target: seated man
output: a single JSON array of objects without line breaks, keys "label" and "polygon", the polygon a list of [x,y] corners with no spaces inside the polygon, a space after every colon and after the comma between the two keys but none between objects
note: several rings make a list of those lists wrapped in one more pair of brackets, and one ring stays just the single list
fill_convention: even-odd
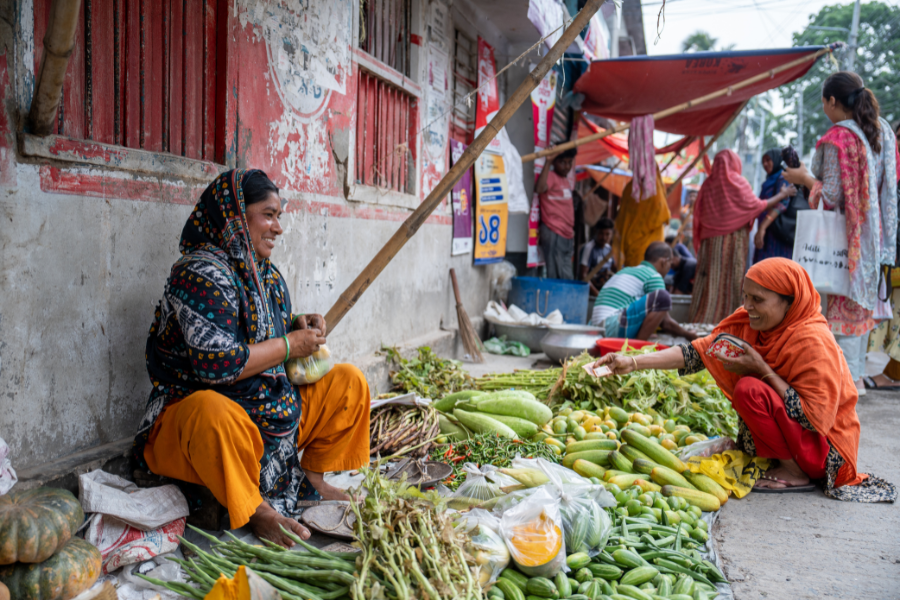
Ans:
[{"label": "seated man", "polygon": [[146,411],[134,442],[134,457],[138,467],[164,477],[205,487],[228,511],[232,529],[249,524],[256,536],[290,547],[294,543],[280,531],[280,525],[304,539],[311,534],[294,518],[297,500],[350,500],[347,494],[324,481],[325,472],[356,469],[369,464],[369,389],[363,374],[353,365],[337,365],[317,382],[299,386],[291,385],[284,367],[288,360],[312,356],[326,342],[327,326],[321,315],[294,314],[285,279],[269,259],[281,230],[282,205],[277,188],[261,170],[236,170],[223,173],[206,189],[183,227],[180,246],[182,255],[171,270],[146,344],[146,361],[152,387]]},{"label": "seated man", "polygon": [[596,296],[604,285],[615,272],[615,265],[611,255],[612,251],[611,242],[613,237],[614,225],[611,219],[603,218],[596,223],[594,230],[594,237],[582,249],[579,278],[582,281],[586,281],[589,273],[595,269],[598,265],[602,265],[599,270],[590,281],[590,294]]},{"label": "seated man", "polygon": [[[678,243],[674,247],[672,267],[666,278],[667,289],[672,293],[682,295],[690,295],[693,291],[693,281],[696,273],[697,261],[684,244]],[[675,238],[673,235],[666,239],[666,243],[671,246]]]},{"label": "seated man", "polygon": [[663,275],[667,273],[672,263],[672,249],[664,242],[652,242],[644,253],[644,261],[637,266],[624,268],[612,277],[601,290],[594,307],[591,323],[605,327],[605,337],[647,340],[659,328],[692,342],[697,336],[681,327],[669,314],[672,305],[670,294],[666,291]]}]

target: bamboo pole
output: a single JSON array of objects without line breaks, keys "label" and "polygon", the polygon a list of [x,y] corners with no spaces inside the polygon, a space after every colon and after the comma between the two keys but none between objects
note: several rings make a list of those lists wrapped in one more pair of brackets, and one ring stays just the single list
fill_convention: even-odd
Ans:
[{"label": "bamboo pole", "polygon": [[[677,113],[723,96],[730,95],[735,91],[772,77],[777,74],[819,57],[832,50],[829,46],[812,54],[785,64],[728,87],[687,102],[678,105],[653,114],[654,122]],[[531,162],[538,158],[554,155],[558,153],[626,130],[630,127],[630,123],[625,123],[612,129],[601,132],[582,138],[565,143],[534,153],[522,156],[522,163]]]},{"label": "bamboo pole", "polygon": [[605,0],[588,0],[582,10],[578,13],[557,42],[522,83],[444,177],[356,278],[341,294],[336,302],[329,310],[325,317],[329,332],[333,331],[366,290],[406,243],[419,229],[487,146],[505,125],[513,114],[543,79],[554,63],[558,61],[580,31],[584,29]]},{"label": "bamboo pole", "polygon": [[44,46],[36,84],[28,119],[31,130],[35,135],[46,136],[53,130],[56,115],[62,95],[62,90],[70,57],[75,45],[81,4],[81,0],[53,0],[50,7],[49,23],[43,42]]},{"label": "bamboo pole", "polygon": [[698,154],[698,155],[673,183],[667,187],[667,193],[676,187],[706,154],[712,146],[724,133],[750,101],[748,100],[739,107],[724,125],[704,147]]}]

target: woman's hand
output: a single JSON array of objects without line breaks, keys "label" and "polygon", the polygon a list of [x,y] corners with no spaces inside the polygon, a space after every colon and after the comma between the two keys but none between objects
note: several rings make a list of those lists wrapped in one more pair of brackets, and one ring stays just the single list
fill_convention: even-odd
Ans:
[{"label": "woman's hand", "polygon": [[609,353],[593,363],[592,368],[603,366],[608,367],[613,375],[624,375],[635,371],[636,362],[630,357],[613,353]]},{"label": "woman's hand", "polygon": [[780,191],[779,195],[782,199],[795,196],[799,190],[793,184],[789,184],[782,187]]},{"label": "woman's hand", "polygon": [[325,337],[327,333],[327,329],[324,317],[318,314],[307,314],[298,316],[295,319],[295,325],[298,330],[313,329],[318,329],[321,333],[322,337]]},{"label": "woman's hand", "polygon": [[790,168],[785,165],[783,172],[783,178],[790,183],[799,186],[804,186],[811,189],[814,185],[816,180],[809,171],[804,163],[801,162],[799,168]]},{"label": "woman's hand", "polygon": [[771,370],[759,353],[751,346],[745,343],[743,347],[746,353],[741,356],[736,358],[731,358],[719,353],[716,356],[727,371],[741,375],[763,375]]},{"label": "woman's hand", "polygon": [[766,230],[765,228],[759,228],[757,232],[754,237],[754,242],[755,248],[760,249],[764,248],[764,242]]},{"label": "woman's hand", "polygon": [[327,343],[323,333],[318,328],[305,328],[293,331],[288,334],[290,346],[290,358],[304,358],[309,356],[318,351],[320,346]]}]

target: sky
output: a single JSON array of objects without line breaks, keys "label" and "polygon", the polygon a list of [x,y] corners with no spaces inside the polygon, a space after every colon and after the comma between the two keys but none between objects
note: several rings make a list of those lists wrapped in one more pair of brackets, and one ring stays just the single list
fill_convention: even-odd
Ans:
[{"label": "sky", "polygon": [[852,0],[739,0],[666,0],[665,22],[659,42],[655,44],[656,38],[657,15],[662,4],[662,0],[644,0],[642,4],[647,52],[651,55],[676,54],[681,52],[682,41],[693,32],[700,30],[705,31],[718,40],[720,46],[735,45],[735,49],[744,50],[790,47],[792,43],[792,34],[801,31],[809,21],[809,15],[817,13],[824,6],[847,3]]}]

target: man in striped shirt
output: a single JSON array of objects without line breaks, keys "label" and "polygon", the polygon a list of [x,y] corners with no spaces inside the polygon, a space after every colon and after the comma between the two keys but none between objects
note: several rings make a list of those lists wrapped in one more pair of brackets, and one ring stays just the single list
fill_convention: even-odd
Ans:
[{"label": "man in striped shirt", "polygon": [[605,336],[609,338],[624,338],[646,340],[659,328],[690,341],[694,340],[697,336],[681,327],[669,314],[672,305],[670,294],[666,291],[663,277],[670,269],[672,262],[672,250],[665,242],[653,242],[645,252],[643,262],[638,266],[624,268],[611,278],[600,291],[594,306],[591,323],[605,326]]}]

